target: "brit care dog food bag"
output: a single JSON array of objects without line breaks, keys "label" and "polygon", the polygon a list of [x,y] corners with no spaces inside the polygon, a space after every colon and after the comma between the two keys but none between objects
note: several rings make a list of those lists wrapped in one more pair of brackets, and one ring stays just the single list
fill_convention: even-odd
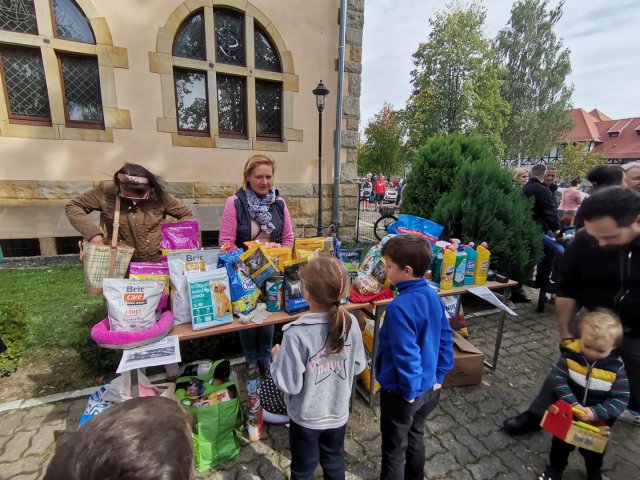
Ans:
[{"label": "brit care dog food bag", "polygon": [[168,265],[164,263],[136,262],[131,262],[129,268],[129,278],[136,280],[163,280],[165,283],[165,288],[160,300],[159,307],[165,310],[168,308],[168,302],[170,290],[169,272]]},{"label": "brit care dog food bag", "polygon": [[174,320],[174,324],[191,323],[192,320],[188,289],[187,276],[191,273],[212,270],[216,269],[218,260],[219,253],[219,249],[213,249],[188,252],[168,252],[167,259],[171,284],[171,303]]},{"label": "brit care dog food bag", "polygon": [[138,280],[105,278],[103,282],[103,293],[107,303],[108,317],[111,331],[123,331],[134,332],[148,329],[154,325],[159,318],[158,306],[164,287],[164,280]]}]

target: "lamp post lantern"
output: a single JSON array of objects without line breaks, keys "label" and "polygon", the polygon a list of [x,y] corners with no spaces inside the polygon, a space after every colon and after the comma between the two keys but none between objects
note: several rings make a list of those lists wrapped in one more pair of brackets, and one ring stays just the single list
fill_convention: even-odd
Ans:
[{"label": "lamp post lantern", "polygon": [[326,98],[329,93],[329,91],[321,80],[312,93],[316,96],[316,104],[319,115],[318,153],[319,164],[318,171],[318,212],[317,237],[323,237],[322,214],[322,138],[322,114],[325,106]]}]

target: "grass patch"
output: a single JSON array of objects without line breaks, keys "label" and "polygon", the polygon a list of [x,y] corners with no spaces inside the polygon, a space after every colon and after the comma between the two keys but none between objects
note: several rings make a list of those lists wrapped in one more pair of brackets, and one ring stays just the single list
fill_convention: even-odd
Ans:
[{"label": "grass patch", "polygon": [[72,348],[88,337],[91,326],[106,315],[103,296],[89,296],[86,291],[82,266],[60,265],[47,267],[29,268],[0,268],[0,303],[11,303],[24,312],[26,329],[25,348]]},{"label": "grass patch", "polygon": [[25,327],[25,314],[23,310],[15,304],[7,302],[0,302],[0,337],[7,346],[7,350],[0,355],[0,377],[12,374],[17,369],[23,354],[24,349]]}]

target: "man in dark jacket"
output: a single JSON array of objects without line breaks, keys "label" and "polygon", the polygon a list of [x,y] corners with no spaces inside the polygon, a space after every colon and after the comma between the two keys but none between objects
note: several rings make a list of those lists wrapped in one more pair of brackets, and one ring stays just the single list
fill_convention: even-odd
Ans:
[{"label": "man in dark jacket", "polygon": [[529,181],[523,186],[522,191],[525,196],[534,198],[533,213],[534,220],[542,227],[543,237],[543,256],[538,266],[537,271],[535,286],[539,288],[547,286],[547,282],[550,276],[553,261],[555,256],[562,253],[565,249],[554,239],[560,235],[560,225],[556,205],[551,191],[544,183],[547,167],[543,164],[536,164],[531,169]]},{"label": "man in dark jacket", "polygon": [[[586,227],[580,230],[559,261],[557,268],[557,295],[555,303],[560,335],[563,342],[572,340],[571,326],[576,314],[581,307],[591,310],[598,308],[612,309],[620,318],[623,326],[624,337],[618,351],[624,362],[628,374],[631,392],[630,408],[619,419],[640,426],[640,406],[637,402],[640,398],[640,322],[638,315],[640,308],[640,194],[618,187],[611,187],[596,192],[584,201],[581,207]],[[545,385],[526,411],[505,421],[504,426],[506,432],[515,435],[537,430],[544,410],[555,400],[542,393],[549,390]]]}]

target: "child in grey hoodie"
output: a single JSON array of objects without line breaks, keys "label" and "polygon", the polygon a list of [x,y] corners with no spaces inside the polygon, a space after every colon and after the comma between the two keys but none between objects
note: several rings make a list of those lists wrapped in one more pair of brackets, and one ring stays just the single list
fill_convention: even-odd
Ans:
[{"label": "child in grey hoodie", "polygon": [[344,441],[349,412],[349,404],[354,376],[362,372],[366,362],[359,325],[355,318],[339,305],[340,295],[349,279],[346,270],[337,259],[321,257],[309,261],[300,274],[304,287],[303,294],[310,306],[309,312],[283,328],[284,333],[282,344],[273,346],[271,372],[274,383],[283,392],[290,421],[289,438],[292,457],[291,466],[291,480],[311,479],[319,461],[322,467],[325,479],[345,479]]}]

